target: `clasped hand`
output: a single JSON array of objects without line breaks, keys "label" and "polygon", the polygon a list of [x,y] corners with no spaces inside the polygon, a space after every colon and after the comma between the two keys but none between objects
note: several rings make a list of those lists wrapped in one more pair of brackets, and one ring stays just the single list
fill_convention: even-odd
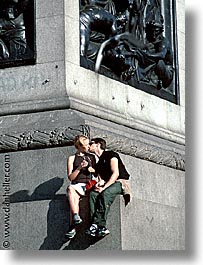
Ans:
[{"label": "clasped hand", "polygon": [[81,168],[87,167],[88,166],[88,162],[85,160],[82,161],[80,167],[81,165]]},{"label": "clasped hand", "polygon": [[96,184],[94,190],[100,193],[106,188],[104,188],[105,182],[102,180],[101,180],[97,183]]}]

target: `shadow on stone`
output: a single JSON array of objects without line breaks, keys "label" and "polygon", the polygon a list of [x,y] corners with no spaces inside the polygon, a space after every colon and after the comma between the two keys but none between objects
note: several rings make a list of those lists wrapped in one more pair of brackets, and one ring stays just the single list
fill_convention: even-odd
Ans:
[{"label": "shadow on stone", "polygon": [[89,205],[89,202],[88,197],[83,197],[80,201],[80,215],[83,221],[80,225],[76,226],[76,235],[73,239],[69,239],[69,240],[64,237],[64,243],[62,247],[61,246],[61,250],[83,250],[88,248],[92,245],[96,243],[98,241],[96,238],[89,236],[85,234],[85,230],[90,226]]},{"label": "shadow on stone", "polygon": [[[90,223],[89,212],[89,202],[88,197],[83,197],[80,202],[80,215],[83,221],[82,223],[76,227],[77,234],[73,239],[69,240],[65,238],[65,234],[67,233],[70,228],[70,212],[69,203],[66,194],[57,194],[63,184],[63,178],[55,177],[37,186],[32,194],[27,190],[21,190],[14,193],[10,195],[10,203],[23,203],[39,201],[50,201],[48,207],[48,212],[46,208],[42,214],[47,214],[47,235],[43,242],[39,248],[41,250],[56,250],[60,249],[65,250],[79,250],[86,249],[90,246],[96,243],[98,239],[85,235],[85,230],[89,227]],[[33,215],[35,214],[35,210],[33,207]],[[31,223],[26,225],[32,225]],[[40,222],[38,225],[40,226]]]},{"label": "shadow on stone", "polygon": [[37,186],[32,194],[31,193],[30,195],[28,190],[21,190],[14,193],[10,195],[10,203],[26,202],[31,201],[47,200],[58,199],[62,198],[66,195],[62,194],[56,194],[58,190],[62,187],[63,183],[63,179],[58,177],[55,177]]},{"label": "shadow on stone", "polygon": [[75,237],[72,239],[66,241],[64,238],[64,243],[62,247],[61,246],[61,250],[84,250],[89,248],[90,246],[95,244],[98,240],[97,238],[92,237],[85,234],[85,231],[84,226],[81,225],[76,228],[77,233]]},{"label": "shadow on stone", "polygon": [[[20,203],[27,202],[42,201],[49,200],[48,211],[45,209],[44,214],[47,211],[47,235],[43,242],[39,248],[41,250],[55,250],[60,249],[63,244],[63,237],[66,232],[69,225],[69,205],[65,194],[56,194],[63,185],[63,178],[55,177],[37,186],[31,195],[28,190],[24,190],[18,191],[10,195],[10,203]],[[35,213],[34,208],[33,210],[33,216]],[[40,226],[40,222],[38,225]],[[32,224],[27,224],[30,225]]]},{"label": "shadow on stone", "polygon": [[49,209],[47,215],[47,235],[39,249],[42,250],[56,250],[60,249],[63,244],[63,239],[66,232],[69,225],[69,207],[67,203],[66,197],[64,194],[64,197],[59,200],[52,200],[49,204]]}]

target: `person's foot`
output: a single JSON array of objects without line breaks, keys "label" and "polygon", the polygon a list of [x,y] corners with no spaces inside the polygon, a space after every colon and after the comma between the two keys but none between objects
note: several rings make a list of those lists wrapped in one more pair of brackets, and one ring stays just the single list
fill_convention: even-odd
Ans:
[{"label": "person's foot", "polygon": [[80,224],[81,222],[82,224],[82,219],[81,218],[78,214],[74,214],[73,217],[73,223],[76,225]]},{"label": "person's foot", "polygon": [[71,228],[65,235],[66,238],[71,239],[75,237],[76,233],[76,229],[75,228]]},{"label": "person's foot", "polygon": [[90,236],[95,237],[97,232],[98,227],[97,224],[92,224],[85,232],[85,234],[90,235]]},{"label": "person's foot", "polygon": [[97,231],[97,234],[95,234],[99,237],[104,237],[108,235],[109,233],[110,235],[110,231],[105,227],[99,227]]}]

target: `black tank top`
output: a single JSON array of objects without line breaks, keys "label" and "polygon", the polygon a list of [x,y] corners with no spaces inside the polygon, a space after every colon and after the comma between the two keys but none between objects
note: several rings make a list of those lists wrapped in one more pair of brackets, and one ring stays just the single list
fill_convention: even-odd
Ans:
[{"label": "black tank top", "polygon": [[92,167],[95,168],[96,161],[94,155],[88,154],[83,155],[85,156],[78,156],[76,153],[75,158],[73,164],[73,170],[72,172],[76,170],[80,165],[81,163],[84,159],[88,162],[88,166],[84,168],[82,168],[76,178],[71,182],[72,184],[81,183],[85,183],[89,180],[91,179],[91,174],[88,170],[88,167]]}]

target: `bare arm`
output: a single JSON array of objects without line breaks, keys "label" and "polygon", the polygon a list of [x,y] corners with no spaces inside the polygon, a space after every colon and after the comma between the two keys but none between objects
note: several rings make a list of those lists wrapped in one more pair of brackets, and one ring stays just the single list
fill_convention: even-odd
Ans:
[{"label": "bare arm", "polygon": [[105,186],[104,184],[104,189],[108,187],[112,184],[117,180],[119,175],[118,160],[116,157],[113,157],[110,161],[111,168],[112,174],[108,182],[106,182]]},{"label": "bare arm", "polygon": [[103,187],[105,183],[105,182],[101,177],[100,175],[96,176],[98,177],[98,181],[95,186],[95,190],[100,187]]},{"label": "bare arm", "polygon": [[78,175],[80,171],[82,168],[87,166],[88,164],[88,162],[84,160],[83,160],[81,164],[78,168],[73,171],[73,163],[75,158],[74,154],[72,157],[71,155],[68,159],[67,163],[67,167],[68,177],[70,181],[74,180]]}]

